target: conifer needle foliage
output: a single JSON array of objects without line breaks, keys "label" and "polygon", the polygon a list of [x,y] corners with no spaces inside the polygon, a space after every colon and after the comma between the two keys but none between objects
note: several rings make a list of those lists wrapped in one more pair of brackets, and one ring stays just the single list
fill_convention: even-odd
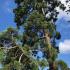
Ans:
[{"label": "conifer needle foliage", "polygon": [[[59,32],[57,32],[55,22],[56,24],[57,18],[57,17],[59,13],[56,9],[58,7],[62,10],[64,11],[66,7],[58,0],[16,0],[14,1],[16,5],[17,5],[15,9],[13,9],[13,13],[15,14],[14,20],[16,24],[18,29],[17,31],[12,29],[10,28],[2,35],[0,40],[1,44],[1,46],[5,46],[6,42],[5,44],[1,42],[7,38],[7,40],[10,42],[12,42],[12,44],[10,48],[7,48],[6,55],[5,59],[3,60],[3,64],[6,66],[7,70],[39,70],[39,66],[43,70],[43,68],[47,66],[48,68],[49,66],[49,70],[59,70],[59,67],[62,70],[67,70],[67,66],[64,62],[60,60],[61,61],[57,60],[57,59],[59,52],[59,47],[56,46],[56,40],[58,40],[62,37],[61,36]],[[22,36],[19,35],[18,32],[21,26],[23,27],[24,31],[22,34]],[[40,58],[39,57],[37,54],[40,50],[41,51],[43,56],[42,55],[42,59]],[[18,45],[18,40],[21,44],[22,45]],[[2,37],[4,35],[6,38]],[[13,47],[14,42],[15,44]]]}]

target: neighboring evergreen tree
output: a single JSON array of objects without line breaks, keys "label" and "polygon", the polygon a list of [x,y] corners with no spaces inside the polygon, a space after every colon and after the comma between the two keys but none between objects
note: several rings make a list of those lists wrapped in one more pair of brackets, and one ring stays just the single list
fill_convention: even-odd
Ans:
[{"label": "neighboring evergreen tree", "polygon": [[[17,30],[16,30],[12,28],[8,28],[6,31],[1,33],[0,36],[0,46],[1,44],[0,49],[2,50],[1,54],[2,52],[1,56],[2,58],[1,59],[2,63],[4,66],[3,70],[5,69],[6,70],[25,70],[23,69],[28,70],[30,70],[28,69],[35,70],[33,69],[38,70],[39,69],[39,65],[44,66],[48,65],[47,64],[47,61],[46,60],[39,61],[35,60],[35,59],[32,55],[32,53],[29,47],[26,45],[23,47],[19,44],[20,41],[22,36],[19,34],[18,34]],[[44,62],[45,61],[45,64]],[[17,64],[19,65],[16,65]]]},{"label": "neighboring evergreen tree", "polygon": [[[21,26],[22,26],[24,30],[23,35],[21,36],[16,32],[15,31],[13,35],[12,33],[12,29],[9,28],[5,34],[2,34],[0,41],[0,45],[3,47],[5,47],[6,42],[4,45],[3,40],[5,40],[11,42],[12,42],[11,48],[9,45],[10,48],[6,48],[8,49],[6,53],[5,54],[6,56],[4,61],[3,59],[3,63],[7,69],[5,70],[39,70],[39,67],[44,67],[49,66],[49,70],[58,70],[59,67],[61,70],[65,68],[67,69],[67,65],[62,61],[57,60],[58,55],[59,51],[59,47],[56,46],[56,40],[61,38],[61,37],[60,33],[56,31],[56,27],[55,23],[57,19],[57,17],[59,13],[56,9],[58,7],[63,10],[65,10],[66,7],[59,1],[57,0],[15,0],[15,2],[17,5],[17,6],[13,11],[15,15],[15,21],[18,28],[19,30]],[[42,60],[40,60],[40,58],[41,57],[37,56],[38,51],[41,51],[43,54]],[[21,45],[18,44],[20,41]],[[2,37],[3,35],[3,39]],[[15,46],[12,46],[13,45]],[[7,62],[8,61],[10,62]],[[16,65],[17,64],[19,65]]]},{"label": "neighboring evergreen tree", "polygon": [[0,45],[1,47],[5,47],[9,48],[10,47],[14,47],[16,44],[16,40],[18,36],[18,31],[17,30],[12,28],[8,28],[6,31],[1,33],[0,36]]}]

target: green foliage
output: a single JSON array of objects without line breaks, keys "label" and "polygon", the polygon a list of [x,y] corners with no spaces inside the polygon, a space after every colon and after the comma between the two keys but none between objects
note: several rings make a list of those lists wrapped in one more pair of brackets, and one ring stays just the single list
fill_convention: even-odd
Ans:
[{"label": "green foliage", "polygon": [[[15,3],[19,6],[14,10],[15,16],[15,20],[17,21],[15,21],[17,25],[17,27],[23,26],[23,27],[25,31],[23,35],[22,43],[24,47],[26,45],[30,48],[28,49],[32,51],[30,52],[34,52],[32,50],[36,51],[35,50],[35,47],[40,46],[40,48],[42,51],[43,53],[44,51],[47,55],[48,56],[44,58],[48,59],[48,63],[50,68],[51,68],[50,64],[51,64],[53,68],[54,62],[56,62],[56,60],[58,53],[58,49],[56,49],[56,45],[55,38],[58,39],[62,38],[61,37],[60,33],[56,31],[56,27],[55,23],[57,19],[57,15],[60,13],[56,10],[56,7],[60,7],[60,9],[65,10],[65,7],[60,1],[56,0],[15,0]],[[50,42],[53,37],[54,40],[52,41],[54,41],[52,45]],[[44,65],[43,62],[40,64]],[[40,44],[42,43],[44,45],[40,45]],[[41,48],[41,46],[43,46],[43,48]],[[55,68],[51,69],[51,70],[55,70],[53,69]],[[36,49],[37,51],[38,49],[38,48]],[[46,36],[47,33],[47,38]],[[39,32],[39,36],[38,34]],[[25,48],[27,48],[26,46]],[[49,14],[51,15],[48,15]]]},{"label": "green foliage", "polygon": [[61,37],[60,33],[58,32],[56,32],[56,36],[55,34],[56,39],[60,39]]},{"label": "green foliage", "polygon": [[[65,8],[63,4],[61,4],[61,2],[57,0],[15,0],[15,2],[17,5],[17,6],[13,11],[15,15],[14,21],[15,21],[18,28],[21,26],[23,26],[24,30],[24,32],[21,38],[20,39],[20,34],[19,36],[18,31],[11,28],[7,28],[9,29],[1,35],[0,38],[1,42],[0,40],[2,46],[5,46],[6,44],[7,43],[3,44],[2,41],[4,40],[13,42],[12,45],[8,45],[11,46],[13,46],[8,49],[7,47],[5,62],[4,60],[5,64],[4,69],[9,70],[15,70],[13,69],[20,70],[39,70],[39,66],[41,66],[43,69],[45,66],[49,66],[49,70],[58,70],[58,66],[56,62],[58,61],[56,61],[58,53],[58,52],[56,48],[56,45],[55,38],[58,39],[60,39],[61,36],[59,32],[56,31],[56,27],[55,23],[57,19],[58,11],[57,12],[56,7],[59,7],[64,10]],[[46,53],[45,57],[41,60],[37,60],[34,56],[34,52],[36,53],[38,52],[35,52],[39,50],[41,50],[41,52]],[[51,45],[51,39],[55,39],[53,40],[55,44],[54,43],[54,47],[52,43]],[[17,45],[18,41],[20,41],[22,45],[21,46]],[[61,64],[63,67],[63,62],[59,62],[58,64]],[[65,68],[66,65],[65,64],[63,68]],[[15,42],[15,46],[14,44]],[[48,15],[50,16],[47,16]]]},{"label": "green foliage", "polygon": [[64,61],[60,60],[58,62],[58,67],[62,70],[67,70],[68,66],[67,65]]},{"label": "green foliage", "polygon": [[1,63],[3,59],[5,54],[4,53],[3,49],[0,48],[0,63]]},{"label": "green foliage", "polygon": [[8,63],[10,64],[4,65],[3,70],[21,70],[22,68],[22,64],[17,61],[12,62]]}]

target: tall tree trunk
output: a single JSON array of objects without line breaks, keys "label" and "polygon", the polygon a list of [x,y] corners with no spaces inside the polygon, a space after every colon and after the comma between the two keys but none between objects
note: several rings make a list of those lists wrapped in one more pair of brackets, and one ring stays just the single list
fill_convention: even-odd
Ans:
[{"label": "tall tree trunk", "polygon": [[[45,52],[49,53],[47,55],[49,56],[48,59],[52,58],[51,57],[52,49],[51,51],[52,46],[50,42],[50,38],[48,32],[49,31],[45,32],[45,30],[44,30],[45,42],[46,43],[49,45],[45,48],[47,49],[48,47],[48,51]],[[56,69],[54,61],[50,62],[48,60],[49,66],[49,70],[56,70]],[[42,10],[43,15],[47,16],[46,15],[43,7]],[[45,0],[42,1],[45,2]]]},{"label": "tall tree trunk", "polygon": [[53,61],[51,64],[49,61],[49,70],[56,70],[56,68]]},{"label": "tall tree trunk", "polygon": [[[48,47],[48,51],[46,51],[47,53],[48,59],[53,59],[51,58],[52,48],[51,50],[52,46],[50,42],[50,36],[49,38],[48,33],[45,34],[46,38],[46,43],[49,45],[45,48],[47,49]],[[55,63],[54,62],[56,61],[49,62],[51,61],[48,61],[49,65],[49,70],[56,70]],[[53,56],[53,55],[52,54],[52,56]]]}]

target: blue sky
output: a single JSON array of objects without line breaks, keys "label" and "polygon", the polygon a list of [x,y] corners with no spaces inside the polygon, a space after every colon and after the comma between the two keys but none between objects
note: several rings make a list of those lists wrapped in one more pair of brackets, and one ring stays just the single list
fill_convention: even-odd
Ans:
[{"label": "blue sky", "polygon": [[59,47],[60,51],[59,58],[60,59],[64,60],[68,65],[70,68],[70,23],[68,23],[66,19],[63,17],[57,21],[57,29],[61,34],[61,38],[58,42]]},{"label": "blue sky", "polygon": [[16,24],[14,22],[14,16],[13,18],[14,14],[11,12],[14,10],[12,10],[15,6],[14,2],[11,0],[0,0],[0,31],[2,31],[6,29],[6,28],[10,26],[14,26],[15,28]]},{"label": "blue sky", "polygon": [[[61,59],[65,61],[69,66],[70,68],[70,23],[66,21],[69,19],[69,15],[68,18],[66,14],[65,16],[65,13],[62,12],[59,17],[59,20],[57,22],[57,29],[61,34],[62,38],[58,41],[58,44],[60,49],[60,53],[58,57],[60,58],[58,59]],[[13,9],[15,6],[14,0],[0,0],[0,32],[4,31],[5,30],[9,27],[11,26],[12,27],[16,27],[16,24],[14,22],[14,14],[12,13]],[[63,1],[64,0],[62,0],[62,1]]]}]

